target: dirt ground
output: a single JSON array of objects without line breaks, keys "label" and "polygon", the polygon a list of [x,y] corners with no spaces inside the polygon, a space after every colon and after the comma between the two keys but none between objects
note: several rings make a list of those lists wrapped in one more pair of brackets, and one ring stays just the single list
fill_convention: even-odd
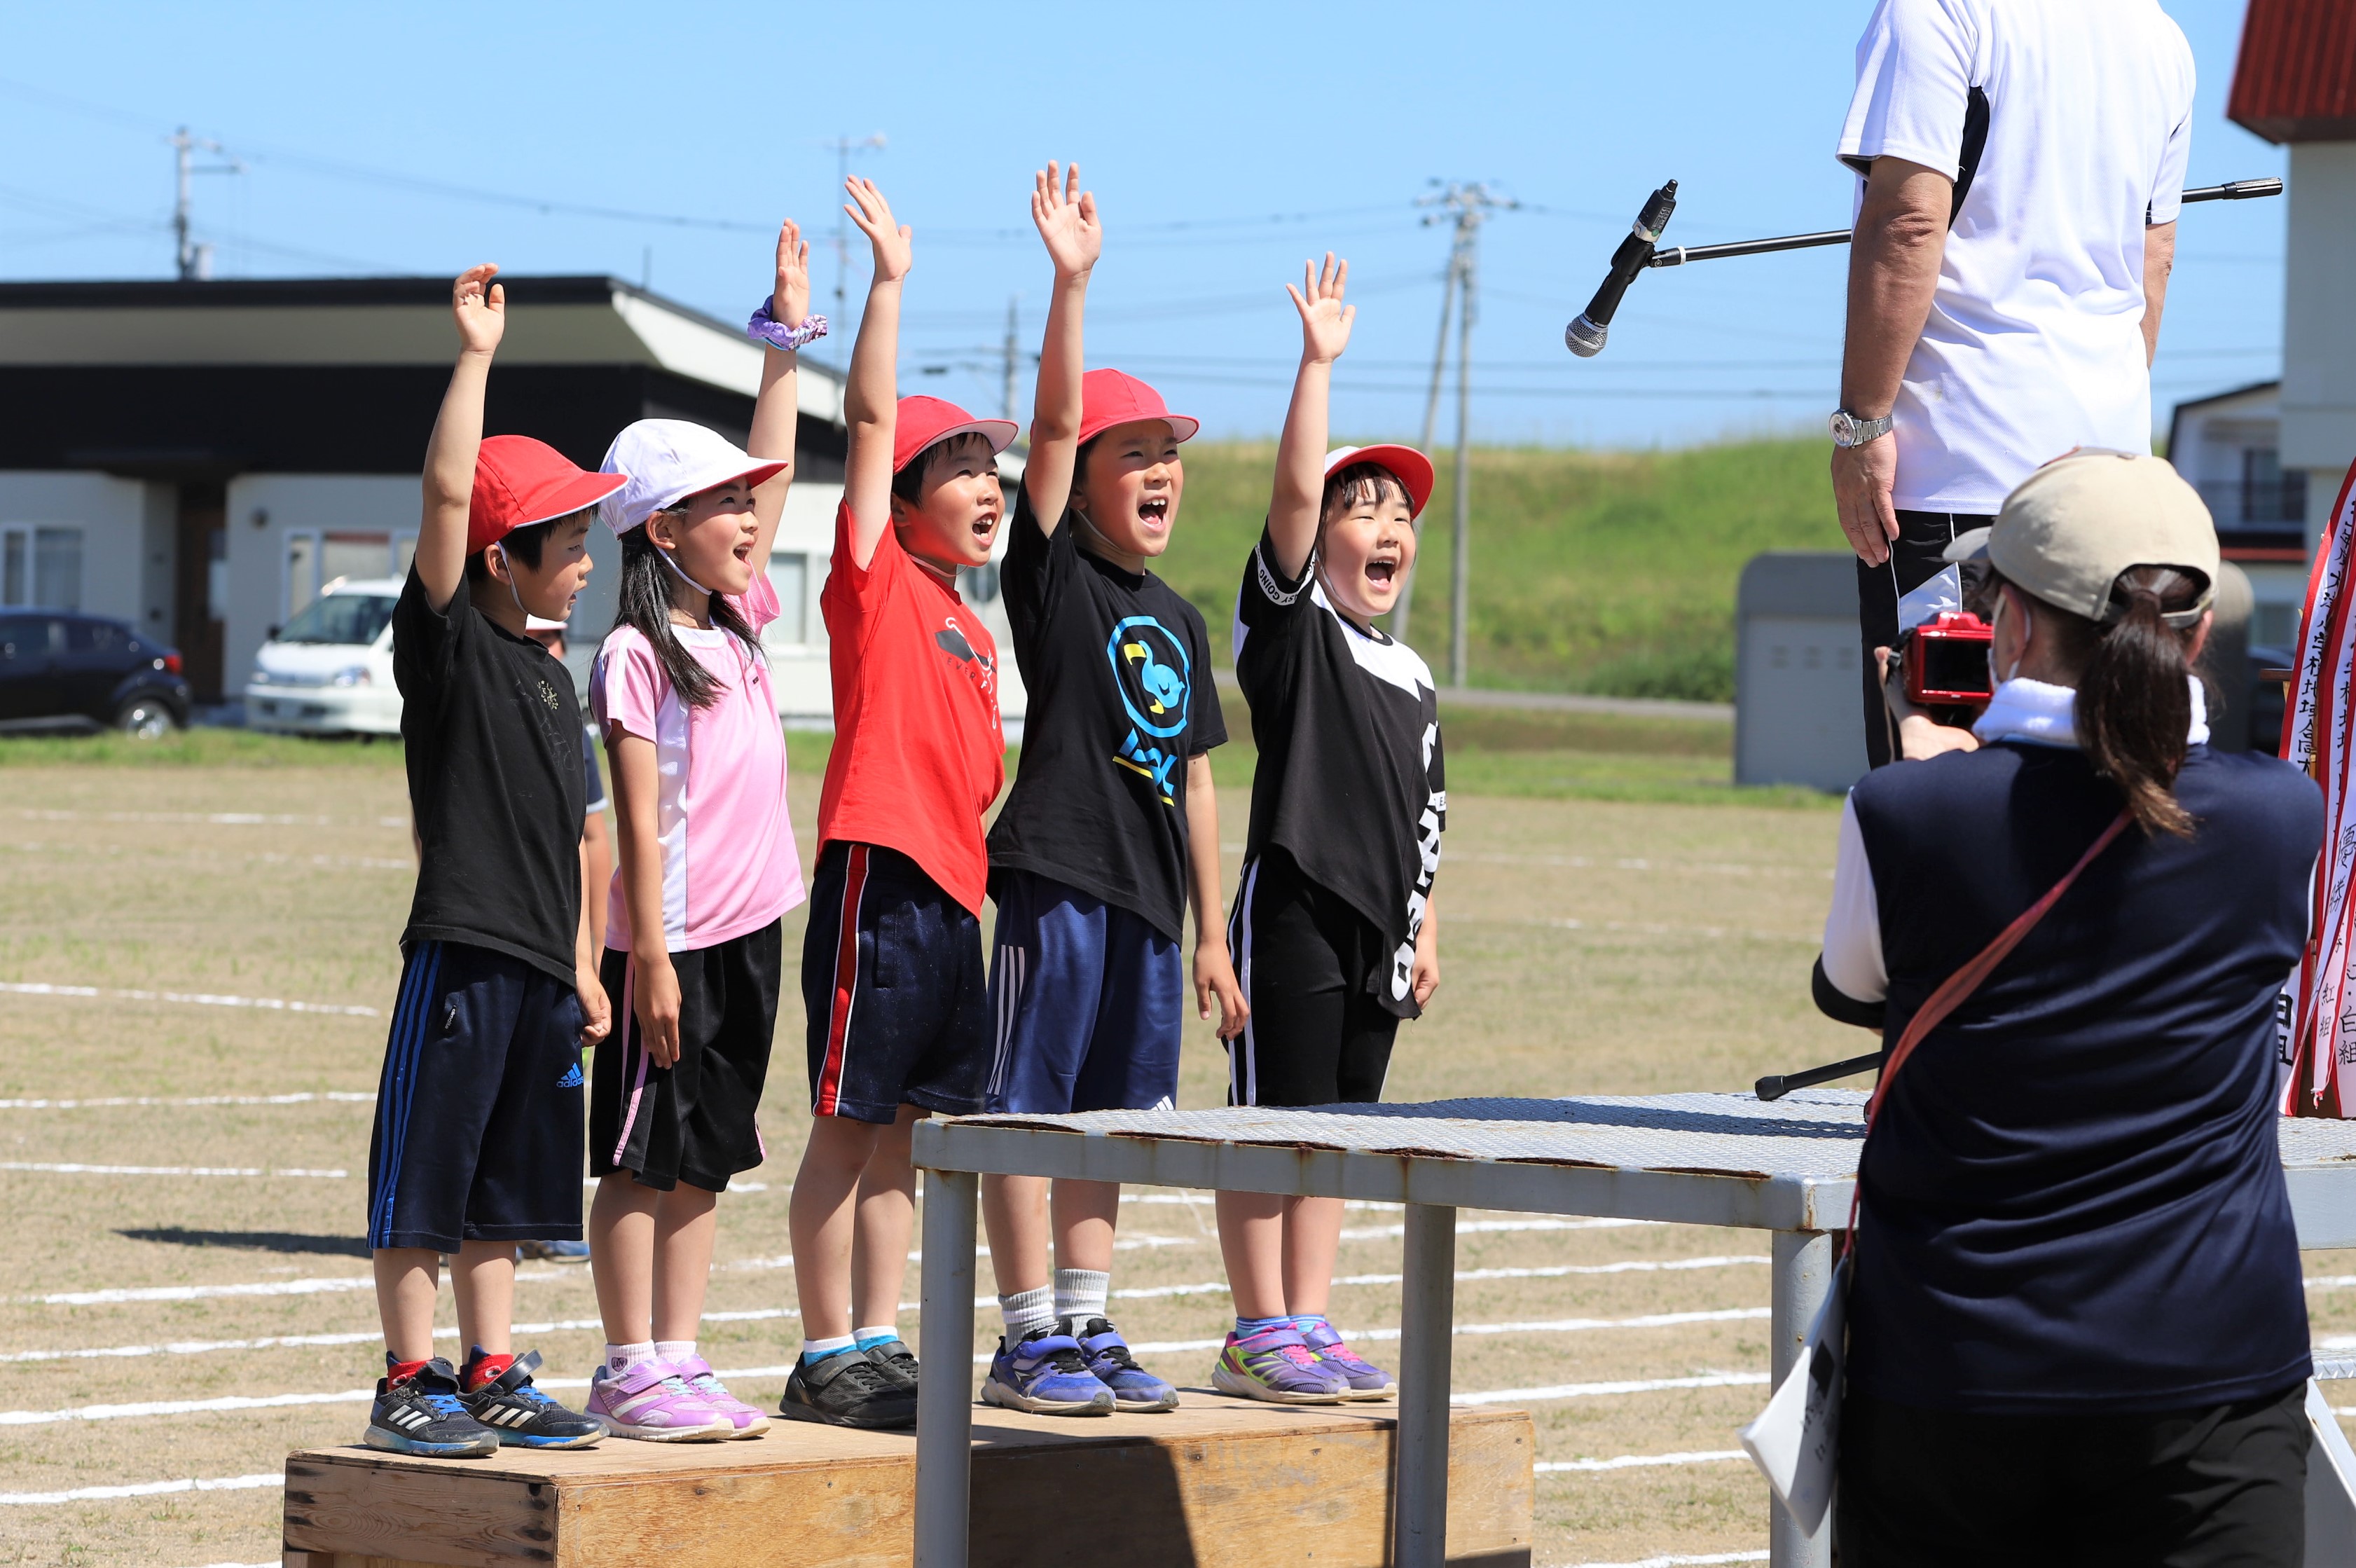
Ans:
[{"label": "dirt ground", "polygon": [[[290,1447],[355,1441],[380,1356],[362,1226],[369,1117],[411,881],[404,793],[397,768],[8,768],[0,803],[0,983],[92,989],[97,994],[0,992],[0,1198],[8,1279],[0,1300],[0,1564],[274,1564],[280,1499],[272,1484],[49,1504],[19,1503],[18,1495],[175,1480],[268,1477]],[[1827,897],[1836,817],[1827,811],[1459,798],[1440,883],[1444,986],[1429,1017],[1403,1032],[1388,1098],[1741,1088],[1759,1073],[1852,1055],[1864,1038],[1814,1014],[1805,983]],[[1678,1226],[1481,1230],[1505,1216],[1466,1214],[1459,1326],[1538,1325],[1515,1333],[1459,1335],[1454,1379],[1461,1392],[1766,1372],[1766,1238]],[[1768,1497],[1748,1464],[1720,1460],[1540,1475],[1537,1563],[1580,1564],[1763,1549]],[[775,1159],[725,1201],[703,1350],[721,1369],[781,1368],[796,1354],[785,1197],[806,1123],[799,1005],[787,1000],[763,1123]],[[1532,1401],[1540,1463],[1728,1451],[1765,1391],[1745,1384]],[[1125,1208],[1117,1288],[1202,1286],[1117,1305],[1130,1340],[1148,1347],[1217,1339],[1227,1311],[1208,1206],[1151,1191]],[[553,1385],[585,1377],[602,1343],[586,1270],[534,1264],[522,1271],[517,1313]],[[1352,1214],[1342,1274],[1397,1274],[1398,1212],[1372,1207]],[[1347,1329],[1396,1332],[1398,1289],[1380,1283],[1341,1286],[1334,1313]],[[1182,1104],[1219,1103],[1225,1060],[1206,1026],[1191,1034]],[[2356,1292],[2321,1286],[2310,1294],[2318,1336],[2356,1333]],[[1174,1381],[1203,1383],[1211,1350],[1147,1348],[1141,1359]],[[220,1412],[107,1409],[227,1396],[287,1396],[285,1404]],[[1544,1326],[1707,1311],[1755,1315],[1662,1326]],[[774,1402],[782,1373],[737,1378],[740,1395]],[[797,825],[809,847],[815,778],[796,780]],[[2308,1254],[2310,1276],[2356,1273],[2350,1254]],[[1245,797],[1221,797],[1227,838],[1240,838]],[[1483,1280],[1481,1271],[1595,1270]],[[799,952],[800,914],[787,918],[788,962]],[[231,1004],[299,1001],[321,1011]]]}]

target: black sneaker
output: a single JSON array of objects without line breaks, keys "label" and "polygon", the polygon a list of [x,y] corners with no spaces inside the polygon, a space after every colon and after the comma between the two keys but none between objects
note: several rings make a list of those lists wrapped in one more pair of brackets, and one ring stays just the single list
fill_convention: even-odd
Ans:
[{"label": "black sneaker", "polygon": [[[598,1419],[565,1408],[533,1386],[531,1375],[542,1363],[536,1349],[520,1354],[497,1377],[459,1396],[466,1411],[501,1444],[544,1449],[565,1449],[593,1446],[607,1434]],[[472,1381],[474,1370],[485,1355],[478,1348],[470,1356],[461,1387]]]},{"label": "black sneaker", "polygon": [[904,1428],[914,1424],[916,1417],[916,1395],[913,1381],[905,1387],[890,1378],[873,1361],[853,1349],[825,1357],[814,1363],[798,1361],[789,1377],[779,1411],[787,1419],[865,1429]]},{"label": "black sneaker", "polygon": [[904,1340],[895,1337],[872,1346],[862,1353],[888,1380],[913,1392],[918,1387],[918,1359]]},{"label": "black sneaker", "polygon": [[435,1457],[485,1456],[497,1452],[499,1435],[475,1419],[459,1398],[457,1375],[446,1359],[434,1358],[418,1373],[397,1386],[380,1379],[363,1442],[369,1447],[398,1453]]}]

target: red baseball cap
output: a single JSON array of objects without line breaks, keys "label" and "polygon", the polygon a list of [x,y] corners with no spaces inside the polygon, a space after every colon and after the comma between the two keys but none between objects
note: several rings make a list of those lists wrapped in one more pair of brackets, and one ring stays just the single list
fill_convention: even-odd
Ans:
[{"label": "red baseball cap", "polygon": [[1333,449],[1326,458],[1324,473],[1329,479],[1344,468],[1359,464],[1372,464],[1381,467],[1399,480],[1409,499],[1411,515],[1420,516],[1435,485],[1435,467],[1430,457],[1413,447],[1396,444],[1380,444],[1365,446],[1348,446]]},{"label": "red baseball cap", "polygon": [[1147,383],[1117,370],[1102,369],[1085,372],[1082,382],[1082,413],[1077,440],[1083,445],[1110,426],[1156,419],[1166,423],[1179,443],[1191,439],[1200,429],[1200,420],[1170,413],[1160,394]]},{"label": "red baseball cap", "polygon": [[969,433],[980,434],[989,440],[993,455],[1003,452],[1018,435],[1020,426],[1011,420],[978,419],[959,406],[946,400],[922,395],[901,397],[897,403],[893,470],[896,474],[930,446],[950,437]]},{"label": "red baseball cap", "polygon": [[546,443],[524,435],[494,435],[481,442],[476,465],[469,511],[466,553],[473,555],[519,528],[546,522],[594,506],[627,481],[626,475],[593,473],[580,468]]}]

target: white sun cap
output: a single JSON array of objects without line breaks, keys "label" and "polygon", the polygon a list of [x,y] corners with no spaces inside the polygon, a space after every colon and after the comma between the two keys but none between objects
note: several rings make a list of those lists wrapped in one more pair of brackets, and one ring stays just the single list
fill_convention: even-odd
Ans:
[{"label": "white sun cap", "polygon": [[653,513],[669,508],[691,496],[736,479],[758,486],[789,465],[781,460],[756,459],[717,433],[691,421],[647,418],[629,424],[617,435],[601,464],[601,473],[627,475],[626,482],[599,503],[600,515],[617,536],[645,523]]}]

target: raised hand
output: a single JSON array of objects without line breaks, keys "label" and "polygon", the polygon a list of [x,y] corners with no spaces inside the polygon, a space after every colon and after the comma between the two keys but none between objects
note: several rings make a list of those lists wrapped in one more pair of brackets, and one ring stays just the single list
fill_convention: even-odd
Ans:
[{"label": "raised hand", "polygon": [[912,231],[906,225],[896,225],[887,201],[871,179],[854,176],[846,180],[846,191],[852,199],[842,209],[870,240],[873,251],[874,276],[879,281],[895,281],[903,278],[913,266]]},{"label": "raised hand", "polygon": [[1058,165],[1053,160],[1045,170],[1034,173],[1034,188],[1031,198],[1032,215],[1059,278],[1077,277],[1090,272],[1101,253],[1102,233],[1092,192],[1078,189],[1076,164],[1065,170],[1059,188]]},{"label": "raised hand", "polygon": [[495,350],[503,337],[505,301],[503,285],[490,282],[499,270],[496,263],[481,263],[460,274],[454,284],[453,307],[463,351],[488,355]]},{"label": "raised hand", "polygon": [[775,284],[771,299],[771,317],[789,327],[798,326],[808,318],[810,295],[810,280],[808,267],[809,247],[797,225],[790,218],[782,223],[776,246]]},{"label": "raised hand", "polygon": [[1355,306],[1343,304],[1348,269],[1347,260],[1338,262],[1330,251],[1324,256],[1322,270],[1316,263],[1305,263],[1303,286],[1298,289],[1288,284],[1287,290],[1301,317],[1304,362],[1330,364],[1345,349],[1355,318]]}]

